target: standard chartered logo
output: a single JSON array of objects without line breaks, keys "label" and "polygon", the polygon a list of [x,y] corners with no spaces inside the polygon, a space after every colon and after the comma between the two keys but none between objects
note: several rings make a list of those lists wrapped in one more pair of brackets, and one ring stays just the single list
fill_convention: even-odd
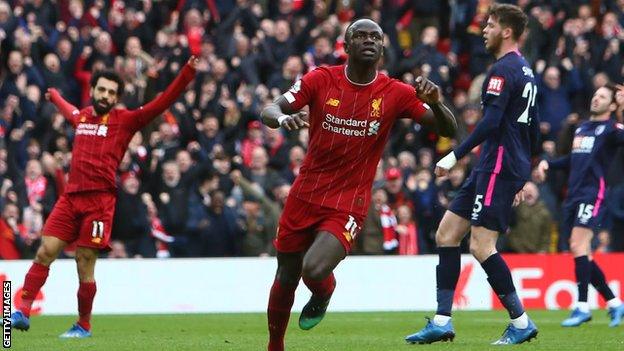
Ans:
[{"label": "standard chartered logo", "polygon": [[334,133],[336,133],[347,136],[363,137],[368,136],[377,135],[380,127],[380,123],[377,119],[369,122],[365,120],[359,120],[351,118],[347,119],[334,116],[330,114],[326,114],[325,120],[322,123],[322,128]]}]

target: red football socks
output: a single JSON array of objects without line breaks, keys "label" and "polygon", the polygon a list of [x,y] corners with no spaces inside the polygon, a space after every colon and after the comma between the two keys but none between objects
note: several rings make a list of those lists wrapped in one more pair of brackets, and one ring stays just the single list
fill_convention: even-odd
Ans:
[{"label": "red football socks", "polygon": [[90,322],[93,302],[96,292],[96,282],[81,282],[77,293],[78,301],[79,318],[78,323],[81,327],[88,331],[91,329]]},{"label": "red football socks", "polygon": [[268,318],[269,338],[268,351],[284,351],[284,337],[288,323],[292,306],[294,301],[295,291],[298,285],[287,286],[283,285],[277,280],[275,280],[271,289],[267,313]]},{"label": "red football socks", "polygon": [[320,297],[327,297],[331,296],[334,290],[336,285],[336,281],[333,272],[328,277],[320,281],[303,278],[304,283],[310,290],[313,294]]},{"label": "red football socks", "polygon": [[22,301],[18,308],[26,317],[30,317],[31,308],[34,301],[41,288],[45,283],[49,273],[49,267],[33,262],[25,277],[24,285],[22,290],[21,297]]}]

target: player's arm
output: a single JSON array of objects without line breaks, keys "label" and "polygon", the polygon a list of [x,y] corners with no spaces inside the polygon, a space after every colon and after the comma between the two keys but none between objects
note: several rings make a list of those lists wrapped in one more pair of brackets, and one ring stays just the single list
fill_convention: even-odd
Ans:
[{"label": "player's arm", "polygon": [[274,102],[268,104],[261,112],[261,117],[264,124],[271,128],[278,128],[281,126],[287,130],[296,130],[305,127],[309,127],[309,123],[305,120],[307,115],[306,111],[295,111],[284,95],[280,95]]},{"label": "player's arm", "polygon": [[286,92],[274,100],[274,102],[267,105],[261,112],[261,117],[264,124],[271,128],[278,128],[281,126],[288,130],[295,130],[309,126],[307,121],[305,112],[299,112],[302,108],[311,102],[315,94],[326,82],[326,70],[319,68],[308,73],[299,80]]},{"label": "player's arm", "polygon": [[141,128],[163,112],[170,106],[171,106],[195,76],[197,66],[199,62],[198,58],[192,55],[191,57],[178,75],[172,83],[168,86],[166,90],[155,99],[133,111],[133,115],[131,118],[131,122],[136,130]]},{"label": "player's arm", "polygon": [[45,94],[45,98],[53,103],[59,110],[62,115],[66,119],[75,127],[77,124],[77,117],[79,114],[79,109],[68,102],[62,97],[58,90],[53,88],[49,88]]},{"label": "player's arm", "polygon": [[536,169],[536,180],[539,182],[543,182],[546,178],[546,174],[549,169],[553,169],[557,170],[562,169],[569,169],[571,159],[570,155],[566,155],[557,159],[548,161],[549,160],[541,160],[538,165]]},{"label": "player's arm", "polygon": [[486,109],[485,114],[472,133],[458,146],[437,163],[435,173],[439,176],[443,175],[454,166],[457,161],[465,156],[474,148],[479,145],[498,129],[501,123],[503,116],[503,109],[493,104]]},{"label": "player's arm", "polygon": [[451,110],[441,102],[441,91],[439,87],[429,80],[421,76],[417,77],[415,82],[416,86],[416,91],[418,98],[430,107],[421,118],[422,121],[436,126],[439,135],[446,137],[452,137],[455,135],[457,128],[457,122]]}]

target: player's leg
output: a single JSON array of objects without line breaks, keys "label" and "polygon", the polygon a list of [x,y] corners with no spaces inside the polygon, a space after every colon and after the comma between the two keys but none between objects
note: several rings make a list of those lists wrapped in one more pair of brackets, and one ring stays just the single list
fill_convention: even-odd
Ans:
[{"label": "player's leg", "polygon": [[284,350],[284,338],[288,323],[292,306],[294,302],[295,291],[300,280],[302,263],[302,252],[287,253],[278,251],[277,256],[278,266],[273,284],[270,291],[267,313],[269,334],[269,338],[268,351],[280,351]]},{"label": "player's leg", "polygon": [[284,339],[297,286],[301,277],[303,254],[310,246],[314,237],[311,227],[316,215],[310,204],[302,201],[293,196],[288,196],[286,203],[280,219],[276,238],[274,243],[276,248],[278,265],[274,282],[271,288],[267,311],[269,338],[268,351],[284,351]]},{"label": "player's leg", "polygon": [[78,304],[79,320],[66,332],[59,337],[66,338],[82,338],[91,336],[91,324],[90,324],[93,301],[96,294],[96,285],[94,273],[96,261],[100,250],[87,247],[78,247],[76,251],[76,255],[75,259],[79,278],[79,286],[77,294]]},{"label": "player's leg", "polygon": [[336,281],[333,272],[335,268],[346,256],[347,250],[342,242],[333,234],[327,231],[322,230],[316,236],[314,241],[304,256],[303,260],[302,275],[303,281],[312,293],[310,300],[304,307],[300,316],[299,325],[301,329],[308,330],[317,325],[323,318],[336,285]]},{"label": "player's leg", "polygon": [[615,296],[612,290],[608,285],[604,274],[599,265],[590,257],[590,271],[591,269],[590,277],[590,281],[592,285],[607,302],[608,311],[611,319],[609,326],[614,327],[619,326],[624,316],[624,305],[619,297]]},{"label": "player's leg", "polygon": [[30,326],[29,319],[32,305],[41,288],[46,282],[49,272],[49,267],[68,243],[56,237],[44,235],[41,243],[38,249],[34,260],[25,277],[24,284],[21,295],[21,301],[17,307],[17,311],[11,315],[12,327],[21,330],[28,330]]},{"label": "player's leg", "polygon": [[439,263],[436,267],[436,276],[437,310],[433,320],[428,321],[425,327],[416,333],[406,336],[405,341],[412,343],[430,343],[440,341],[453,340],[455,334],[451,319],[451,313],[455,289],[459,278],[461,267],[461,258],[460,245],[461,241],[468,231],[470,224],[468,220],[450,211],[446,211],[436,233],[436,242],[439,258]]},{"label": "player's leg", "polygon": [[417,332],[406,337],[406,341],[412,343],[430,343],[440,341],[453,340],[455,334],[451,319],[451,313],[455,289],[459,278],[461,267],[461,256],[460,245],[461,241],[468,231],[470,226],[469,219],[473,210],[476,182],[476,175],[473,171],[451,203],[442,220],[436,233],[436,242],[439,258],[439,263],[436,267],[436,280],[437,310],[433,320],[429,320],[424,328]]},{"label": "player's leg", "polygon": [[500,254],[496,249],[496,244],[498,237],[498,231],[491,230],[481,226],[472,226],[470,242],[470,250],[473,256],[477,259],[488,276],[487,280],[498,297],[503,306],[507,309],[511,322],[501,338],[492,344],[516,344],[528,341],[537,335],[537,329],[533,322],[529,319],[517,294],[515,288],[509,268]]},{"label": "player's leg", "polygon": [[569,242],[570,246],[570,250],[574,257],[575,273],[577,284],[577,290],[578,292],[576,305],[572,312],[571,316],[562,322],[562,326],[567,327],[573,327],[581,325],[582,323],[590,321],[592,318],[588,303],[588,287],[591,276],[591,266],[589,261],[589,257],[591,253],[591,240],[594,232],[589,228],[580,226],[573,226]]}]

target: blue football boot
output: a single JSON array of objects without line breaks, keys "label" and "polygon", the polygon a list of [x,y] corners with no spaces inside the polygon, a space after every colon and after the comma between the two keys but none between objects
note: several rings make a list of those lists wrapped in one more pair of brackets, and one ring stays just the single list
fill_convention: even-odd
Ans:
[{"label": "blue football boot", "polygon": [[67,331],[59,336],[61,338],[85,338],[90,337],[92,336],[91,332],[87,330],[82,327],[77,323],[76,323]]},{"label": "blue football boot", "polygon": [[404,338],[408,343],[415,344],[415,343],[422,344],[428,344],[439,341],[453,341],[455,334],[453,326],[450,319],[445,326],[439,326],[433,323],[430,318],[426,317],[427,323],[425,327],[416,333],[410,335]]},{"label": "blue football boot", "polygon": [[620,304],[620,306],[613,308],[609,308],[608,312],[610,316],[611,320],[610,324],[609,322],[609,327],[615,327],[620,325],[621,321],[624,316],[624,304]]},{"label": "blue football boot", "polygon": [[570,316],[561,323],[561,326],[566,327],[575,327],[579,326],[584,323],[591,321],[592,317],[591,313],[589,312],[584,312],[580,311],[577,307],[572,312]]},{"label": "blue football boot", "polygon": [[535,324],[529,318],[527,328],[521,329],[517,328],[510,323],[505,330],[501,338],[492,343],[492,345],[501,345],[520,344],[529,341],[537,336],[538,330]]},{"label": "blue football boot", "polygon": [[21,311],[17,311],[12,313],[10,319],[11,323],[11,327],[20,330],[24,331],[28,331],[30,326],[29,318],[24,315]]}]

